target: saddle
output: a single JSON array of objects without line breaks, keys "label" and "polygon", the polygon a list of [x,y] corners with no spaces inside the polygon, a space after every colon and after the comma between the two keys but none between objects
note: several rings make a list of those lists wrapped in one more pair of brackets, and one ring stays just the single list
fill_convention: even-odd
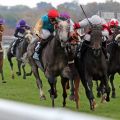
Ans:
[{"label": "saddle", "polygon": [[12,42],[11,52],[14,56],[15,55],[16,49],[19,45],[21,41],[22,43],[23,39],[16,39],[18,40],[14,40],[13,44]]}]

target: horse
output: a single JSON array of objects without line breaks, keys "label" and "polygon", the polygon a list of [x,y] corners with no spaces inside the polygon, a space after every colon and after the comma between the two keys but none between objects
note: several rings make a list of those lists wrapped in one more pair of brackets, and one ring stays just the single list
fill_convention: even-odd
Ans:
[{"label": "horse", "polygon": [[120,75],[120,54],[119,56],[120,52],[120,30],[117,28],[116,27],[114,32],[112,41],[107,45],[107,53],[108,51],[110,58],[109,56],[108,67],[108,77],[109,77],[112,89],[112,98],[115,98],[116,96],[114,83],[113,82],[115,73],[119,73]]},{"label": "horse", "polygon": [[66,103],[66,99],[67,95],[66,90],[66,84],[68,79],[71,80],[72,80],[73,77],[70,69],[68,63],[68,57],[66,49],[66,45],[68,40],[69,34],[69,23],[66,21],[61,21],[61,19],[58,23],[57,29],[56,29],[54,37],[51,38],[51,36],[47,38],[49,41],[47,45],[43,48],[41,55],[41,59],[38,61],[34,59],[33,60],[33,55],[36,43],[37,43],[37,40],[36,40],[28,46],[27,52],[27,56],[29,61],[30,66],[31,64],[32,71],[36,79],[36,82],[38,87],[40,91],[40,99],[46,99],[42,87],[43,89],[42,81],[40,77],[38,72],[38,68],[39,68],[44,72],[45,76],[48,80],[48,82],[50,86],[50,90],[49,90],[52,101],[52,107],[54,107],[54,98],[58,97],[57,96],[56,85],[56,77],[59,76],[61,77],[61,82],[63,89],[63,107],[65,107]]},{"label": "horse", "polygon": [[[90,108],[91,110],[95,110],[95,106],[96,104],[93,93],[92,88],[93,85],[92,80],[100,80],[101,83],[100,86],[102,90],[104,86],[107,94],[106,99],[106,101],[110,101],[109,95],[110,93],[110,88],[108,82],[107,69],[107,65],[104,54],[102,48],[101,44],[102,44],[102,31],[100,26],[94,25],[93,25],[91,29],[92,29],[91,34],[90,43],[86,45],[84,40],[84,46],[85,44],[86,48],[83,55],[81,57],[77,57],[77,55],[75,59],[75,64],[81,79],[83,85],[85,89],[87,98],[88,98],[90,104]],[[79,53],[77,54],[82,54],[80,53]]]},{"label": "horse", "polygon": [[[16,57],[18,69],[18,72],[15,73],[19,76],[20,74],[21,76],[21,70],[22,58],[24,54],[27,50],[28,43],[29,45],[31,41],[29,40],[32,40],[32,32],[30,30],[26,30],[22,41],[17,45],[16,50],[14,55],[11,51],[12,47],[12,46],[14,42],[14,41],[11,43],[9,48],[7,52],[7,58],[10,64],[10,66],[12,74],[12,79],[14,79],[13,65],[12,58],[15,57]],[[26,79],[26,73],[24,67],[22,67],[23,69],[23,74],[24,72],[23,76],[23,79]]]},{"label": "horse", "polygon": [[0,71],[2,79],[2,83],[6,83],[6,81],[4,80],[3,67],[3,50],[1,48],[0,53]]},{"label": "horse", "polygon": [[[80,41],[79,38],[79,37],[76,33],[76,36],[73,36],[69,38],[69,43],[68,43],[66,48],[68,55],[68,64],[72,73],[73,73],[73,79],[74,80],[70,81],[70,88],[69,85],[69,80],[68,80],[66,85],[66,89],[71,88],[71,93],[69,97],[69,99],[75,101],[76,103],[76,108],[79,109],[79,96],[78,92],[79,90],[80,78],[74,63],[74,59],[76,54],[77,47]],[[74,32],[77,33],[77,31]]]}]

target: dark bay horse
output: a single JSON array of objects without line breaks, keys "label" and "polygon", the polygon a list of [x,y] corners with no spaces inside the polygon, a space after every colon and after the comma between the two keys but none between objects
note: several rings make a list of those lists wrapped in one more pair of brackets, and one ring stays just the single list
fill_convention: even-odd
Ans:
[{"label": "dark bay horse", "polygon": [[[11,43],[9,48],[7,52],[7,57],[10,64],[10,66],[12,74],[12,78],[14,79],[13,62],[12,61],[13,56],[14,57],[16,57],[18,67],[18,71],[17,73],[16,71],[17,75],[21,75],[21,67],[23,54],[27,51],[27,47],[28,45],[31,41],[29,40],[32,40],[32,32],[30,30],[26,30],[24,36],[23,40],[22,40],[16,48],[15,54],[12,54],[11,51],[12,45],[14,41]],[[24,76],[23,74],[23,78],[25,79],[26,78],[25,71],[23,67]]]},{"label": "dark bay horse", "polygon": [[75,60],[76,67],[80,76],[82,83],[85,89],[87,98],[89,99],[90,105],[90,109],[93,110],[95,109],[95,102],[93,93],[92,88],[93,85],[92,80],[100,80],[101,84],[100,83],[101,90],[105,85],[106,92],[107,94],[106,101],[108,101],[110,100],[109,96],[110,92],[110,89],[108,84],[107,69],[107,65],[104,54],[103,53],[101,45],[102,43],[102,34],[100,26],[94,26],[92,27],[90,43],[89,45],[85,45],[87,46],[86,51],[85,51],[83,56],[79,58],[80,57],[76,57]]},{"label": "dark bay horse", "polygon": [[[66,104],[66,100],[67,94],[65,91],[66,83],[68,79],[71,80],[73,79],[72,74],[68,65],[68,59],[66,50],[66,46],[68,39],[69,27],[69,23],[66,21],[59,21],[57,30],[55,32],[55,36],[51,39],[43,50],[41,56],[41,60],[39,61],[34,60],[32,56],[34,52],[35,46],[37,41],[35,41],[28,46],[27,55],[27,56],[29,60],[29,64],[31,65],[32,71],[36,79],[37,85],[40,91],[40,97],[41,99],[45,99],[45,97],[42,87],[43,89],[42,81],[40,77],[38,72],[38,68],[41,68],[44,72],[45,75],[48,80],[49,84],[51,88],[50,90],[50,94],[52,101],[52,105],[54,108],[54,99],[57,95],[56,90],[56,77],[59,76],[61,77],[61,81],[63,88],[63,106],[67,105]],[[41,64],[41,62],[43,67],[42,69]]]},{"label": "dark bay horse", "polygon": [[115,73],[119,73],[120,75],[120,30],[117,28],[116,28],[114,33],[112,42],[107,45],[107,50],[110,56],[108,63],[108,75],[110,79],[110,81],[112,88],[112,97],[115,98],[116,96],[114,84],[113,82]]}]

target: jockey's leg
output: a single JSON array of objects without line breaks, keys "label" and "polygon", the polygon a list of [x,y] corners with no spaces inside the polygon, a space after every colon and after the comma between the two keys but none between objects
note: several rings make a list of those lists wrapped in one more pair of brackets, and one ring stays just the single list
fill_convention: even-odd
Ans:
[{"label": "jockey's leg", "polygon": [[12,46],[12,51],[10,51],[14,54],[15,54],[16,48],[19,43],[20,43],[20,39],[18,39],[20,38],[16,39]]},{"label": "jockey's leg", "polygon": [[43,30],[41,31],[40,35],[42,39],[40,42],[38,42],[35,48],[35,53],[34,51],[33,58],[36,60],[40,60],[40,56],[42,52],[43,47],[46,45],[49,39],[48,39],[51,34],[48,30],[41,29]]},{"label": "jockey's leg", "polygon": [[33,57],[35,60],[39,60],[39,52],[41,48],[42,50],[41,46],[42,47],[40,44],[40,42],[37,42],[37,44],[35,48],[35,53],[34,51]]},{"label": "jockey's leg", "polygon": [[41,42],[38,42],[36,48],[35,46],[35,51],[33,55],[33,58],[36,60],[40,60],[40,59],[42,52],[43,48],[46,46],[49,41],[53,39],[54,36],[52,34],[46,39],[41,40]]}]

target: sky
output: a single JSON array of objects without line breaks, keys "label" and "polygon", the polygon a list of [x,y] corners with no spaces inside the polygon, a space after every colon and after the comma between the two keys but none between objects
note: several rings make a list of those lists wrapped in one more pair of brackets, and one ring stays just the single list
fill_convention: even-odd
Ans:
[{"label": "sky", "polygon": [[[51,4],[55,7],[60,4],[66,2],[70,2],[74,0],[0,0],[0,5],[10,6],[19,5],[26,5],[30,7],[35,7],[36,5],[36,3],[42,2],[53,3]],[[92,2],[96,2],[96,0],[77,0],[75,1],[79,1],[80,4],[84,4]],[[98,3],[104,2],[107,0],[97,0]],[[115,0],[113,1],[118,1],[119,3],[120,0]]]}]

